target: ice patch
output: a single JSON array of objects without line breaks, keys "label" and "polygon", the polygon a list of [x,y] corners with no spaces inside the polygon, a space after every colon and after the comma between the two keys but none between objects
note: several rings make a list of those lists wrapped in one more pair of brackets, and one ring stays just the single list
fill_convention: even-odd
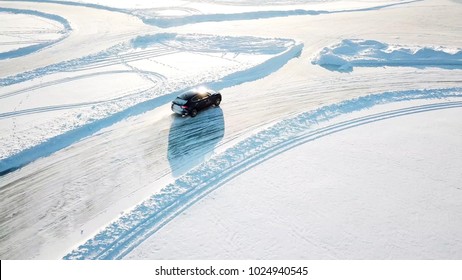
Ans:
[{"label": "ice patch", "polygon": [[458,69],[462,68],[462,49],[452,49],[441,47],[428,47],[392,45],[372,40],[351,39],[351,40],[346,39],[339,43],[330,47],[325,47],[317,56],[313,58],[312,63],[319,65],[330,70],[343,72],[348,71],[352,71],[354,66],[363,67],[400,66],[405,67],[437,67],[449,69]]}]

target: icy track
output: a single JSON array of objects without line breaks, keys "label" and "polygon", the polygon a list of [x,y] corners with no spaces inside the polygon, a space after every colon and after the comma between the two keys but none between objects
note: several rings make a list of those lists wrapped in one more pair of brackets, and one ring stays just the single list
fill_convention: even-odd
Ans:
[{"label": "icy track", "polygon": [[[292,40],[276,39],[265,39],[249,37],[224,37],[196,34],[181,35],[166,33],[159,33],[155,35],[140,36],[130,42],[91,56],[51,65],[0,80],[1,85],[8,86],[20,83],[27,85],[29,80],[52,76],[60,76],[63,71],[72,73],[66,77],[44,82],[40,79],[40,83],[0,95],[1,98],[11,102],[32,91],[36,95],[28,98],[35,101],[28,101],[35,105],[40,104],[41,99],[48,99],[55,95],[53,91],[73,91],[76,83],[85,86],[78,89],[89,96],[76,103],[66,103],[28,108],[24,105],[20,104],[23,109],[16,107],[14,111],[0,113],[0,119],[22,117],[32,114],[59,111],[68,111],[69,113],[44,123],[42,127],[34,127],[19,131],[13,127],[13,134],[19,141],[11,142],[9,137],[2,138],[2,157],[0,163],[0,174],[8,173],[40,157],[46,156],[124,118],[145,112],[168,102],[179,93],[200,84],[205,84],[216,90],[260,78],[274,71],[290,59],[300,54],[303,45]],[[127,92],[116,92],[101,88],[99,93],[101,100],[95,99],[95,93],[90,92],[103,80],[108,81],[121,75],[130,76],[140,76],[131,82],[140,84],[138,89],[127,88]],[[159,61],[166,60],[174,61],[166,65],[155,65],[146,61],[155,59]],[[201,69],[196,65],[208,61],[208,67]],[[108,99],[103,94],[116,96]],[[124,88],[124,84],[119,84],[118,89]],[[118,67],[126,68],[121,71]],[[53,93],[47,92],[51,88]]]},{"label": "icy track", "polygon": [[[178,0],[161,3],[150,1],[0,1],[1,24],[0,29],[0,194],[0,256],[4,259],[116,259],[143,256],[141,245],[175,221],[179,214],[241,174],[269,159],[303,143],[323,140],[328,135],[381,120],[438,110],[455,110],[460,107],[461,83],[460,17],[462,6],[459,2],[446,0],[320,1],[235,1]],[[203,85],[222,91],[224,100],[220,107],[203,111],[195,118],[179,118],[170,112],[169,103],[179,92]],[[380,105],[404,104],[397,110],[373,111]],[[366,108],[370,113],[349,119],[351,113],[357,113]],[[406,108],[407,101],[416,102]],[[386,252],[376,258],[386,258]]]},{"label": "icy track", "polygon": [[[428,91],[394,92],[368,96],[320,108],[314,111],[301,114],[293,118],[286,119],[271,126],[244,140],[239,142],[177,179],[174,183],[167,186],[158,193],[112,224],[76,250],[64,258],[67,259],[121,259],[181,212],[218,187],[247,170],[272,157],[303,143],[316,140],[331,134],[355,127],[392,118],[425,112],[455,108],[462,108],[462,89],[448,89],[450,90]],[[424,99],[452,99],[454,100],[404,108],[355,118],[323,125],[323,123],[342,115],[369,108],[376,105],[394,102]]]}]

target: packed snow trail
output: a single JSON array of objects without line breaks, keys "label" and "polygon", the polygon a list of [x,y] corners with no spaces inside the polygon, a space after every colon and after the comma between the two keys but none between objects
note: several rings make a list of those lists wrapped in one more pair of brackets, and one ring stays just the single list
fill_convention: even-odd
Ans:
[{"label": "packed snow trail", "polygon": [[79,6],[73,6],[71,10],[64,5],[54,3],[11,1],[0,1],[0,6],[4,9],[24,10],[24,12],[31,11],[40,14],[47,14],[58,19],[64,23],[69,21],[69,26],[65,27],[70,33],[65,39],[55,43],[37,52],[3,61],[0,70],[0,77],[5,77],[32,70],[61,62],[70,60],[95,53],[109,48],[114,46],[129,39],[148,32],[156,32],[157,28],[151,27],[144,24],[136,17],[123,13],[114,12]]},{"label": "packed snow trail", "polygon": [[[61,34],[56,39],[50,40],[36,40],[39,42],[32,43],[27,46],[23,46],[4,52],[0,52],[0,60],[15,58],[29,54],[50,46],[58,42],[63,40],[68,37],[72,29],[68,21],[64,18],[60,16],[31,10],[24,10],[8,8],[4,8],[0,7],[0,13],[4,13],[16,15],[30,15],[41,18],[50,20],[61,25],[63,27],[55,33]],[[15,35],[10,30],[7,34],[11,36]],[[16,36],[20,37],[21,31],[16,31],[18,34]],[[18,45],[22,45],[20,40]],[[0,31],[0,34],[5,34]]]},{"label": "packed snow trail", "polygon": [[[241,63],[236,70],[228,70],[228,75],[221,69],[223,73],[212,75],[217,80],[204,80],[204,77],[191,77],[192,80],[196,79],[201,81],[211,88],[217,90],[262,78],[276,71],[284,65],[291,59],[300,55],[303,45],[292,40],[278,39],[262,39],[250,37],[222,37],[201,35],[197,34],[193,36],[160,33],[153,36],[136,37],[130,44],[140,52],[116,55],[128,47],[119,46],[95,55],[61,63],[0,80],[8,85],[62,71],[70,71],[102,67],[108,64],[118,64],[122,59],[126,63],[130,60],[137,61],[146,58],[151,59],[157,56],[171,55],[181,52],[226,54],[232,52],[240,55],[251,54],[255,57],[261,56],[262,63],[246,64]],[[77,126],[62,133],[38,143],[10,156],[4,156],[12,151],[6,151],[0,158],[0,176],[14,171],[41,157],[45,157],[130,116],[135,116],[163,105],[169,102],[178,94],[189,89],[188,82],[182,82],[174,92],[165,91],[165,88],[172,88],[172,84],[163,88],[159,86],[141,90],[129,95],[99,102],[85,102],[69,105],[50,106],[4,113],[0,113],[0,119],[14,117],[43,111],[62,110],[77,107],[91,107],[91,109],[100,104],[111,108],[114,103],[123,108],[116,111],[110,111],[103,117]],[[167,79],[162,75],[157,73],[146,71],[143,75],[155,76],[156,82],[151,79],[148,81],[163,85],[167,83]],[[17,91],[0,95],[0,99],[16,95],[24,91]],[[141,95],[150,91],[147,100],[134,98],[133,95]],[[127,100],[126,108],[115,102]],[[94,113],[101,115],[105,111],[101,109]],[[199,45],[194,41],[201,39],[203,45]],[[156,45],[154,49],[143,50],[152,45]],[[252,41],[252,45],[248,47],[247,43]],[[39,85],[44,88],[47,83]],[[135,72],[142,72],[136,68]],[[159,77],[166,80],[159,81]],[[98,74],[89,75],[93,77]]]},{"label": "packed snow trail", "polygon": [[424,0],[410,0],[412,1],[398,2],[380,5],[371,4],[370,7],[353,9],[327,10],[310,10],[301,8],[292,10],[272,10],[260,11],[262,10],[248,12],[234,13],[195,14],[186,16],[176,17],[164,17],[146,15],[144,12],[133,12],[132,14],[141,18],[145,23],[162,28],[168,28],[191,24],[210,22],[224,22],[246,20],[253,20],[295,16],[310,16],[325,15],[343,13],[349,13],[375,11],[413,3],[422,1]]},{"label": "packed snow trail", "polygon": [[[239,140],[252,135],[269,124],[305,111],[374,93],[415,89],[457,88],[461,86],[460,69],[449,70],[436,67],[420,68],[411,66],[403,67],[358,67],[348,73],[332,72],[311,63],[313,56],[327,46],[331,46],[345,38],[371,39],[392,44],[434,46],[459,47],[459,27],[461,6],[448,1],[428,0],[376,10],[306,16],[274,17],[260,20],[188,24],[169,29],[169,33],[240,37],[249,36],[256,38],[290,38],[303,44],[303,51],[288,60],[272,61],[282,66],[276,71],[268,71],[268,66],[254,68],[255,72],[267,71],[263,76],[243,71],[231,77],[244,83],[246,74],[255,75],[250,82],[223,89],[224,100],[220,109],[204,111],[195,118],[179,121],[171,114],[166,97],[164,104],[150,109],[147,102],[137,108],[140,114],[120,116],[119,120],[57,152],[33,162],[0,178],[2,196],[9,199],[2,201],[2,232],[1,255],[5,258],[58,258],[71,251],[71,247],[92,238],[103,226],[153,194],[157,193],[175,176],[179,176]],[[157,70],[170,68],[168,56],[143,63],[132,61],[130,55],[118,54],[122,58],[120,64],[108,63],[113,69],[106,69],[110,75],[85,76],[92,72],[58,72],[49,76],[56,78],[63,96],[77,98],[80,94],[68,95],[74,88],[65,75],[72,75],[80,90],[84,84],[91,88],[124,80],[126,85],[139,84],[140,88],[134,87],[117,92],[135,97],[143,89],[151,93],[151,79],[164,83],[166,77]],[[47,112],[29,116],[36,121],[62,111],[58,104],[45,104],[38,106],[30,101],[40,99],[21,87],[48,92],[53,83],[47,75],[37,79],[9,85],[14,89],[6,94],[19,99],[2,113],[6,114],[0,121],[6,120],[12,108],[18,105],[14,129],[20,128],[24,113],[51,109]],[[210,117],[216,120],[217,129],[211,131],[212,137],[205,139],[205,150],[196,150],[183,161],[176,156],[175,138],[184,142],[184,137],[176,137],[186,124],[194,133],[204,128],[201,123]],[[129,32],[112,39],[105,38],[105,44],[81,49],[82,53],[72,53],[72,57],[62,57],[45,65],[13,73],[13,75],[97,54],[139,36],[149,36],[159,31],[154,27],[144,26],[142,31],[134,28],[136,34]],[[90,19],[105,20],[99,16],[91,18],[90,8],[50,4],[50,10],[44,7],[43,12],[60,15],[69,21],[73,29],[82,19],[73,19],[81,10],[86,20]],[[229,81],[217,81],[216,86],[229,86],[237,83]],[[108,65],[102,62],[83,71],[101,70],[98,65]],[[182,79],[180,83],[186,82],[191,86],[198,84],[196,80]],[[85,102],[100,101],[87,94]],[[92,109],[81,100],[77,100],[83,109]],[[101,9],[93,12],[111,16],[109,12]],[[227,62],[240,55],[224,56]],[[44,3],[32,3],[36,11]],[[93,90],[88,92],[97,93],[108,89],[100,87],[98,91]],[[115,13],[119,20],[127,14]],[[223,73],[210,72],[208,78]],[[84,82],[88,78],[94,79],[93,84]],[[14,5],[23,5],[27,2],[15,2]],[[60,42],[49,49],[62,46]],[[67,121],[78,119],[67,116]],[[24,56],[22,63],[29,63]],[[135,17],[126,17],[130,22]],[[4,97],[0,105],[6,104]]]},{"label": "packed snow trail", "polygon": [[188,172],[141,204],[129,213],[123,216],[68,255],[64,259],[118,259],[122,258],[147,238],[188,207],[229,180],[260,163],[298,145],[350,128],[391,118],[395,118],[405,115],[462,107],[462,101],[455,101],[432,103],[425,105],[404,108],[370,115],[333,124],[323,127],[322,123],[339,116],[375,106],[381,104],[413,100],[451,99],[458,100],[462,97],[462,88],[422,91],[392,92],[362,97],[320,108],[316,110],[301,114],[293,118],[283,120],[234,145]]}]

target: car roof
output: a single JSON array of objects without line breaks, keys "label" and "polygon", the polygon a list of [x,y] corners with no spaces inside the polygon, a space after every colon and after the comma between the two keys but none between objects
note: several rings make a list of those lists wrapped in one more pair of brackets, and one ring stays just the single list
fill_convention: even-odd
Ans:
[{"label": "car roof", "polygon": [[178,97],[182,99],[188,100],[189,99],[197,94],[197,92],[189,91],[187,92],[185,92],[179,95]]},{"label": "car roof", "polygon": [[188,91],[183,93],[178,96],[178,98],[185,99],[183,100],[188,100],[194,96],[198,94],[212,93],[209,90],[205,92],[203,92],[191,90],[192,91]]}]

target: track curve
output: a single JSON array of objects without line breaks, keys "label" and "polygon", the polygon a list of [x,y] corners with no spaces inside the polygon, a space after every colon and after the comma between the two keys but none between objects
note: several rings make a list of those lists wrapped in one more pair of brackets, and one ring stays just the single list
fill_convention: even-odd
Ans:
[{"label": "track curve", "polygon": [[[121,259],[151,235],[157,231],[176,216],[212,191],[247,170],[287,150],[307,142],[354,127],[370,123],[411,114],[462,107],[462,88],[436,91],[415,91],[387,93],[363,97],[320,108],[314,111],[304,113],[292,118],[283,120],[260,132],[251,137],[247,138],[188,172],[127,214],[120,218],[77,249],[63,258],[68,259]],[[313,129],[314,125],[331,120],[339,116],[372,107],[376,105],[411,100],[426,100],[430,98],[451,98],[455,101],[433,103],[416,106],[412,106],[373,114],[338,122]]]}]

